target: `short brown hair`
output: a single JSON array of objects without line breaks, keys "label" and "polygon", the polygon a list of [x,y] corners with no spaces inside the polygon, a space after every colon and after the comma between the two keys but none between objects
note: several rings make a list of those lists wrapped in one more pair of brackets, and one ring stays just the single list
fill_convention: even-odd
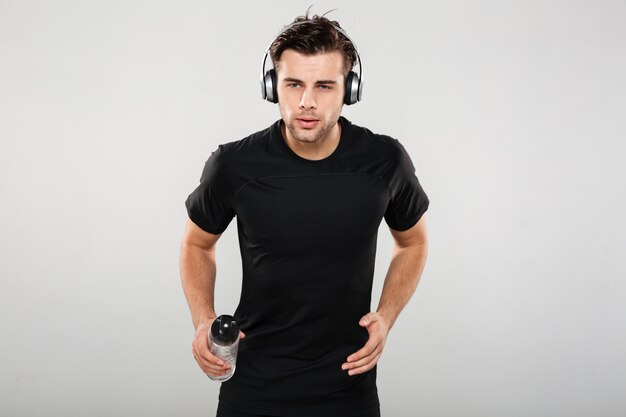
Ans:
[{"label": "short brown hair", "polygon": [[292,23],[284,30],[279,35],[274,41],[270,47],[270,55],[275,67],[280,60],[281,55],[285,50],[290,49],[305,55],[310,55],[338,51],[344,56],[344,67],[346,76],[355,65],[357,61],[357,52],[354,45],[346,36],[335,28],[340,27],[338,22],[327,19],[324,15],[320,16],[316,15],[309,17],[307,11],[306,15],[296,17]]}]

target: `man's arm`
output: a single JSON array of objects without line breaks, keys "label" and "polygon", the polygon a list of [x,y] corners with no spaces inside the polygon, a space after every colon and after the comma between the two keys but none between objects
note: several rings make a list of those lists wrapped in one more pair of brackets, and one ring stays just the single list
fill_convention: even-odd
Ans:
[{"label": "man's arm", "polygon": [[386,320],[390,328],[393,326],[398,316],[413,294],[419,282],[426,262],[428,251],[428,242],[425,213],[416,225],[409,229],[401,232],[390,229],[394,240],[394,250],[392,260],[385,280],[383,289],[377,310]]},{"label": "man's arm", "polygon": [[363,373],[373,368],[376,364],[382,353],[388,333],[402,310],[413,294],[421,277],[426,262],[428,250],[428,242],[425,213],[415,226],[405,231],[390,230],[394,240],[394,247],[393,256],[385,280],[377,311],[369,313],[360,320],[359,324],[367,328],[369,335],[368,341],[363,348],[348,357],[347,362],[342,365],[342,369],[347,370],[352,375]]},{"label": "man's arm", "polygon": [[[210,352],[208,344],[208,332],[212,323],[216,317],[214,309],[214,292],[216,272],[215,247],[217,241],[221,235],[214,235],[203,230],[188,219],[181,246],[180,263],[180,270],[183,289],[191,312],[193,324],[196,330],[192,346],[193,355],[201,369],[206,373],[216,376],[223,375],[229,370],[231,364],[225,363]],[[244,337],[243,332],[240,336]]]}]

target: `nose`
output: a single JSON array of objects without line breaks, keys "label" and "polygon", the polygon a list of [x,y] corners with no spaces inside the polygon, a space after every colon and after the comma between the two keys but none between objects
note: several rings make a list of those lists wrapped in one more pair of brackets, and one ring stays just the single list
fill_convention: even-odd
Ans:
[{"label": "nose", "polygon": [[308,88],[303,91],[299,105],[300,109],[315,109],[317,106],[314,95],[314,93],[313,89],[308,89]]}]

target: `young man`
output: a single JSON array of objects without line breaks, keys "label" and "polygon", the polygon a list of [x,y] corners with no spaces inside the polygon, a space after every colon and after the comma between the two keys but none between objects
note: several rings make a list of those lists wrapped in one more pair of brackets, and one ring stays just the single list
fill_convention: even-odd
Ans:
[{"label": "young man", "polygon": [[[376,382],[376,365],[382,353],[388,333],[417,286],[427,257],[427,234],[424,214],[429,204],[408,154],[398,140],[359,127],[341,116],[343,104],[358,101],[360,86],[353,69],[359,54],[338,23],[316,15],[296,18],[274,41],[269,51],[276,71],[265,76],[263,95],[278,103],[281,119],[269,127],[241,140],[220,145],[207,161],[199,185],[185,201],[189,217],[181,251],[181,278],[196,330],[192,346],[195,359],[205,373],[216,376],[225,374],[231,366],[210,353],[206,335],[216,315],[214,309],[215,243],[236,215],[243,269],[241,301],[234,315],[242,330],[235,374],[220,387],[218,417],[239,416],[380,416]],[[378,227],[384,217],[396,244],[377,310],[370,313],[371,295]]]}]

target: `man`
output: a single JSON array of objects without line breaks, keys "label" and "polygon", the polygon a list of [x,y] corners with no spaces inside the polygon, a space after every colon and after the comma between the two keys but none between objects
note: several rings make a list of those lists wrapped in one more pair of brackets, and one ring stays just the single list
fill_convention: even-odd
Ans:
[{"label": "man", "polygon": [[[352,69],[359,57],[355,47],[337,23],[320,16],[300,16],[277,37],[269,50],[276,73],[267,73],[264,95],[278,102],[281,118],[270,127],[241,140],[220,145],[206,163],[199,185],[185,201],[189,217],[181,251],[181,278],[196,330],[192,346],[197,365],[207,374],[217,376],[227,373],[230,366],[209,352],[206,335],[216,315],[214,309],[215,243],[236,215],[243,270],[241,301],[234,315],[243,331],[234,377],[221,384],[217,416],[221,417],[248,416],[380,416],[376,382],[376,365],[382,353],[388,333],[417,286],[427,257],[426,211],[430,202],[420,185],[408,154],[397,140],[359,127],[341,116],[343,104],[354,102],[355,95],[360,95],[360,85]],[[384,217],[396,244],[377,310],[370,313],[371,295],[378,227]]]}]

